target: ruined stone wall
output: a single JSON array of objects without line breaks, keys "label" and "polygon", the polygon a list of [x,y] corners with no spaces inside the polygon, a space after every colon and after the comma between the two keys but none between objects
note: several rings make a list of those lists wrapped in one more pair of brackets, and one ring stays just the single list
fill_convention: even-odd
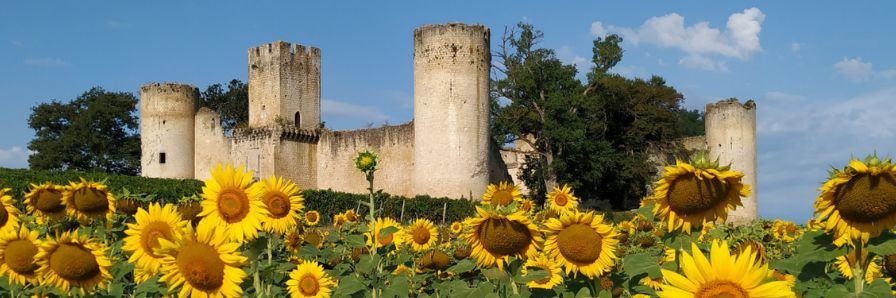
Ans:
[{"label": "ruined stone wall", "polygon": [[[301,45],[279,41],[248,49],[249,92],[250,110],[249,125],[253,127],[261,127],[275,124],[288,124],[307,129],[318,127],[320,122],[320,49],[312,47],[307,49]],[[285,122],[279,123],[275,121],[278,116],[283,118]],[[297,112],[300,116],[300,123],[295,123]]]},{"label": "ruined stone wall", "polygon": [[253,172],[253,177],[256,179],[266,178],[271,175],[275,175],[275,153],[276,149],[279,145],[279,138],[275,137],[274,130],[267,128],[258,128],[256,129],[240,129],[234,130],[231,142],[230,162],[236,167],[242,166],[247,170]]},{"label": "ruined stone wall", "polygon": [[488,91],[490,62],[489,29],[480,25],[453,24],[429,25],[418,28],[414,33],[414,128],[415,134],[414,157],[415,165],[413,175],[415,193],[457,198],[485,192],[489,178],[489,147],[488,122],[489,110]]},{"label": "ruined stone wall", "polygon": [[211,178],[211,171],[218,163],[225,165],[231,161],[230,152],[231,141],[224,134],[223,129],[220,125],[220,114],[204,107],[199,109],[195,116],[195,120],[194,135],[195,139],[194,162],[194,179],[205,180]]},{"label": "ruined stone wall", "polygon": [[141,86],[140,93],[141,172],[143,177],[171,178],[187,179],[194,177],[194,114],[196,110],[198,97],[198,89],[190,85],[170,83],[151,83]]},{"label": "ruined stone wall", "polygon": [[330,189],[353,193],[366,193],[368,184],[363,174],[355,168],[354,159],[358,153],[366,149],[374,150],[379,156],[378,170],[375,175],[375,189],[381,189],[390,194],[410,196],[415,195],[412,176],[414,172],[414,139],[414,122],[407,124],[349,131],[322,131],[317,147],[317,171],[318,175],[317,188],[322,189]]},{"label": "ruined stone wall", "polygon": [[732,169],[744,173],[743,182],[751,186],[752,191],[749,197],[742,199],[743,207],[739,207],[729,214],[728,222],[739,224],[748,223],[757,217],[757,195],[756,188],[757,184],[756,167],[756,107],[753,101],[742,104],[736,100],[725,100],[715,103],[707,104],[705,110],[705,119],[706,141],[709,151],[710,157],[720,157],[720,164],[731,164]]}]

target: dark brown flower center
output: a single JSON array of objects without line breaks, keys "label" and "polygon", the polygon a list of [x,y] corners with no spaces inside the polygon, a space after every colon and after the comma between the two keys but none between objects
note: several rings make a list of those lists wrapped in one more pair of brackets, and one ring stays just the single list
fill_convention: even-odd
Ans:
[{"label": "dark brown flower center", "polygon": [[696,214],[715,208],[720,204],[724,204],[728,195],[729,187],[717,178],[707,179],[709,178],[698,179],[693,173],[689,173],[676,178],[670,185],[668,192],[668,199],[670,207],[675,213],[687,215]]},{"label": "dark brown flower center", "polygon": [[527,226],[521,222],[504,219],[490,218],[481,223],[478,229],[479,240],[487,251],[494,254],[505,255],[519,254],[524,253],[527,248],[531,243],[533,238]]},{"label": "dark brown flower center", "polygon": [[85,188],[79,190],[74,193],[74,208],[79,211],[91,215],[101,214],[108,211],[110,207],[109,202],[106,196],[107,192],[92,188]]},{"label": "dark brown flower center", "polygon": [[511,189],[503,189],[497,191],[492,195],[491,200],[491,205],[496,206],[506,206],[513,202],[513,195]]},{"label": "dark brown flower center", "polygon": [[221,259],[216,249],[206,244],[194,242],[190,242],[179,251],[176,258],[178,269],[187,282],[193,287],[200,290],[208,292],[218,289],[223,285],[225,264]]},{"label": "dark brown flower center", "polygon": [[602,240],[602,236],[589,226],[584,224],[577,223],[569,226],[560,231],[557,240],[557,245],[560,252],[563,257],[568,260],[578,264],[591,264],[599,258],[601,253]]},{"label": "dark brown flower center", "polygon": [[59,213],[64,211],[65,207],[62,203],[62,194],[60,191],[53,189],[46,189],[39,192],[33,199],[32,204],[34,208],[44,213],[50,214],[54,214]]},{"label": "dark brown flower center", "polygon": [[140,237],[140,243],[144,251],[153,258],[159,258],[161,257],[155,254],[154,249],[160,247],[159,242],[160,238],[172,241],[173,240],[173,232],[171,227],[168,223],[160,221],[152,221],[143,228]]},{"label": "dark brown flower center", "polygon": [[420,264],[422,268],[436,270],[442,270],[448,267],[450,261],[450,257],[446,254],[438,250],[434,250],[425,254],[421,257]]},{"label": "dark brown flower center", "polygon": [[554,203],[559,206],[566,206],[568,202],[568,199],[565,193],[559,193],[555,196],[554,201]]},{"label": "dark brown flower center", "polygon": [[713,280],[702,285],[694,296],[696,298],[749,298],[748,292],[742,288],[739,284],[725,280]]},{"label": "dark brown flower center", "polygon": [[889,255],[885,257],[884,267],[889,275],[889,277],[896,277],[896,255]]},{"label": "dark brown flower center", "polygon": [[86,248],[79,245],[67,243],[63,243],[49,256],[49,266],[54,272],[65,280],[78,282],[90,280],[100,274],[100,268],[95,256]]},{"label": "dark brown flower center", "polygon": [[301,293],[306,296],[314,296],[319,292],[320,288],[317,278],[311,273],[305,273],[299,281],[299,288]]},{"label": "dark brown flower center", "polygon": [[247,216],[249,212],[250,204],[246,194],[244,192],[237,190],[225,190],[219,195],[218,202],[218,209],[220,214],[226,222],[231,223],[239,222]]},{"label": "dark brown flower center", "polygon": [[430,230],[423,226],[420,226],[415,228],[412,234],[413,241],[417,244],[423,245],[428,243],[431,237]]},{"label": "dark brown flower center", "polygon": [[305,214],[305,218],[308,223],[316,223],[319,219],[318,214],[310,212],[309,212]]},{"label": "dark brown flower center", "polygon": [[855,222],[873,222],[887,217],[893,215],[896,210],[896,183],[893,176],[889,174],[874,175],[864,174],[857,174],[846,183],[840,186],[835,190],[834,197],[834,204],[844,219]]},{"label": "dark brown flower center", "polygon": [[264,201],[270,212],[272,218],[281,218],[289,215],[291,208],[291,203],[287,197],[283,194],[278,192],[273,193],[265,197]]},{"label": "dark brown flower center", "polygon": [[10,242],[7,246],[4,252],[4,261],[11,270],[17,273],[28,275],[34,273],[37,267],[34,261],[34,257],[38,251],[38,247],[28,239],[18,239]]}]

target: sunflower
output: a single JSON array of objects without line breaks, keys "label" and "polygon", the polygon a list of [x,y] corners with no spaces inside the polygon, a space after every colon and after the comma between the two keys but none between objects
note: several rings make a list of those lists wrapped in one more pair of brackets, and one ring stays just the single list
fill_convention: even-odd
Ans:
[{"label": "sunflower", "polygon": [[572,189],[566,184],[561,187],[555,186],[553,190],[547,196],[547,201],[549,208],[557,214],[562,214],[571,211],[576,210],[579,203],[579,199],[574,194]]},{"label": "sunflower", "polygon": [[767,265],[754,263],[754,252],[748,250],[735,256],[731,255],[727,243],[715,239],[711,246],[709,259],[701,252],[696,243],[692,243],[692,255],[682,251],[680,266],[685,275],[681,275],[673,271],[661,269],[662,274],[667,283],[661,286],[661,290],[657,291],[657,295],[662,298],[681,297],[749,297],[753,298],[772,297],[790,297],[794,295],[791,289],[785,281],[768,281],[769,271]]},{"label": "sunflower", "polygon": [[337,229],[342,227],[345,223],[347,221],[344,214],[340,213],[339,214],[335,214],[333,220],[333,227],[337,228]]},{"label": "sunflower", "polygon": [[750,239],[745,239],[747,240],[742,240],[739,244],[732,249],[732,254],[741,254],[749,251],[753,253],[755,257],[754,263],[759,264],[764,264],[767,262],[767,258],[765,246],[759,241]]},{"label": "sunflower", "polygon": [[661,289],[663,284],[663,279],[661,278],[652,278],[648,276],[646,276],[639,280],[640,284],[648,287],[652,289],[657,290]]},{"label": "sunflower", "polygon": [[40,248],[35,257],[38,268],[36,274],[42,277],[42,284],[55,287],[67,293],[72,286],[79,287],[82,296],[111,281],[112,277],[109,270],[112,264],[107,255],[107,250],[106,246],[91,239],[86,236],[80,236],[76,230],[59,235],[54,239],[50,238],[41,243]]},{"label": "sunflower", "polygon": [[[375,227],[376,241],[376,247],[384,247],[388,246],[394,243],[397,247],[400,243],[400,240],[396,244],[396,240],[401,237],[396,237],[397,233],[401,229],[401,225],[393,219],[388,217],[386,218],[377,218]],[[371,237],[371,233],[369,231],[366,235],[367,245],[373,245],[373,241]],[[391,233],[387,235],[383,235],[383,230],[390,227],[397,229]],[[368,223],[368,229],[373,229],[373,227]]]},{"label": "sunflower", "polygon": [[9,188],[0,189],[0,205],[0,234],[15,233],[19,225],[19,219],[20,213],[19,209],[15,207]]},{"label": "sunflower", "polygon": [[603,223],[603,215],[592,212],[583,213],[575,210],[561,215],[559,219],[555,218],[549,219],[545,224],[545,253],[556,260],[558,264],[563,265],[567,274],[580,272],[588,277],[593,278],[601,275],[612,268],[614,264],[618,242],[617,233],[612,226]]},{"label": "sunflower", "polygon": [[98,220],[100,219],[111,220],[112,216],[116,209],[115,197],[107,188],[104,184],[80,178],[80,183],[71,182],[67,189],[63,194],[63,200],[69,215],[75,216],[80,221]]},{"label": "sunflower", "polygon": [[769,270],[770,276],[769,274],[769,278],[776,280],[783,281],[785,281],[790,288],[794,287],[796,283],[796,277],[790,274],[786,274],[773,269]]},{"label": "sunflower", "polygon": [[302,261],[289,275],[289,279],[286,283],[290,294],[292,298],[308,297],[323,298],[331,296],[331,292],[338,286],[336,281],[325,272],[320,264],[314,261]]},{"label": "sunflower", "polygon": [[212,170],[212,177],[206,181],[202,189],[202,211],[198,216],[203,217],[202,221],[208,221],[211,225],[224,227],[226,236],[230,240],[241,243],[257,238],[258,230],[262,228],[262,222],[270,214],[261,199],[261,187],[248,188],[252,175],[243,171],[242,167],[235,170],[231,164],[224,168],[219,163],[216,168]]},{"label": "sunflower", "polygon": [[531,213],[534,209],[535,208],[535,204],[532,200],[524,198],[519,201],[518,209],[523,211],[527,213]]},{"label": "sunflower", "polygon": [[507,206],[514,202],[522,201],[522,196],[518,187],[508,182],[501,182],[497,185],[493,184],[489,184],[486,191],[483,195],[481,204],[496,206]]},{"label": "sunflower", "polygon": [[452,222],[450,226],[450,232],[454,235],[460,235],[463,231],[463,227],[464,227],[462,222],[460,222],[454,221],[456,222]]},{"label": "sunflower", "polygon": [[315,226],[319,223],[320,219],[320,215],[317,211],[313,210],[312,210],[305,212],[304,217],[303,215],[305,223],[309,226]]},{"label": "sunflower", "polygon": [[285,236],[284,242],[284,247],[289,251],[294,253],[298,253],[302,247],[304,243],[304,234],[296,231],[290,231]]},{"label": "sunflower", "polygon": [[62,197],[66,187],[50,183],[46,183],[38,185],[31,184],[29,190],[24,197],[24,204],[28,213],[35,214],[37,219],[38,223],[43,224],[50,220],[57,220],[63,218],[66,214],[66,209]]},{"label": "sunflower", "polygon": [[163,256],[156,253],[156,249],[160,248],[159,239],[175,242],[183,237],[182,232],[189,223],[182,219],[178,213],[175,205],[167,204],[163,207],[156,203],[148,205],[149,211],[140,207],[135,215],[135,223],[127,224],[128,228],[125,232],[126,235],[122,249],[131,254],[127,261],[135,265],[135,281],[140,283],[160,273]]},{"label": "sunflower", "polygon": [[787,221],[781,220],[776,220],[772,230],[774,238],[784,242],[789,243],[795,241],[800,236],[801,232],[799,228],[795,223]]},{"label": "sunflower", "polygon": [[866,242],[872,237],[878,236],[883,230],[892,228],[896,222],[896,169],[890,159],[882,160],[873,155],[866,158],[864,162],[854,159],[842,170],[832,170],[829,180],[824,183],[820,189],[821,193],[817,198],[814,204],[815,213],[818,219],[825,224],[825,229],[846,238]]},{"label": "sunflower", "polygon": [[521,274],[524,276],[528,275],[528,268],[532,267],[539,268],[547,272],[548,276],[542,279],[531,281],[526,284],[528,288],[533,288],[552,289],[563,282],[562,271],[561,266],[550,258],[543,254],[539,254],[531,258],[527,259],[521,270]]},{"label": "sunflower", "polygon": [[285,181],[281,178],[272,176],[267,179],[255,183],[261,193],[261,199],[266,206],[269,213],[268,218],[263,221],[262,226],[265,231],[282,235],[295,228],[298,224],[299,213],[304,207],[304,200],[299,189],[296,184],[290,181]]},{"label": "sunflower", "polygon": [[477,206],[476,209],[479,216],[466,220],[464,225],[468,227],[463,237],[473,250],[471,255],[477,259],[477,264],[481,267],[491,267],[496,264],[501,270],[509,260],[510,255],[523,259],[535,256],[542,242],[543,238],[536,225],[529,220],[521,210],[507,215],[493,211]]},{"label": "sunflower", "polygon": [[437,244],[438,240],[438,232],[435,225],[430,220],[421,218],[414,221],[413,223],[406,227],[403,233],[404,238],[403,243],[410,245],[412,250],[415,252],[422,252]]},{"label": "sunflower", "polygon": [[699,232],[698,239],[700,241],[704,241],[704,240],[708,234],[715,226],[716,225],[712,222],[704,222],[701,227],[700,234]]},{"label": "sunflower", "polygon": [[[853,250],[846,255],[836,257],[835,264],[842,276],[848,280],[853,279],[856,266],[856,251]],[[868,260],[869,256],[867,252],[863,250],[862,253],[862,257],[860,262],[869,264],[865,270],[864,278],[867,283],[871,283],[874,279],[882,276],[882,267],[872,260]]]},{"label": "sunflower", "polygon": [[303,236],[304,242],[309,244],[319,249],[322,248],[328,234],[327,232],[322,232],[315,230],[307,230]]},{"label": "sunflower", "polygon": [[749,195],[750,191],[749,186],[742,183],[743,173],[731,170],[727,167],[719,167],[718,160],[711,162],[706,160],[703,155],[699,153],[693,165],[678,160],[675,166],[669,166],[665,168],[662,178],[656,183],[655,196],[656,203],[653,208],[654,214],[666,223],[669,233],[680,228],[686,233],[690,234],[692,227],[699,226],[706,222],[723,221],[727,219],[728,211],[742,205],[741,198]]},{"label": "sunflower", "polygon": [[620,232],[629,234],[630,235],[635,233],[636,232],[635,225],[630,221],[626,220],[618,223],[617,227]]},{"label": "sunflower", "polygon": [[0,274],[7,276],[11,283],[22,285],[29,283],[36,285],[38,284],[39,276],[36,272],[38,267],[35,263],[35,257],[38,252],[41,242],[38,238],[39,234],[37,231],[29,231],[23,224],[19,229],[17,233],[5,233],[0,236],[0,268]]},{"label": "sunflower", "polygon": [[201,221],[194,232],[192,226],[187,226],[183,237],[173,242],[159,237],[160,252],[164,254],[162,265],[162,274],[160,281],[168,284],[170,293],[180,286],[178,297],[238,297],[243,293],[240,284],[247,275],[240,267],[248,260],[238,252],[240,244],[228,241],[223,227],[212,224],[206,221]]},{"label": "sunflower", "polygon": [[358,220],[358,216],[354,209],[349,209],[344,212],[343,215],[346,221],[347,222],[356,223]]}]

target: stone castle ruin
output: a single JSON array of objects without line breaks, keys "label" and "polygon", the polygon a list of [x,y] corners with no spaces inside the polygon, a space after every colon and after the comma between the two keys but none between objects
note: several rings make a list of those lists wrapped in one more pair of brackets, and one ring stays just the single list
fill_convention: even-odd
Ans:
[{"label": "stone castle ruin", "polygon": [[[320,102],[320,49],[279,41],[248,49],[249,128],[236,129],[227,137],[220,125],[220,115],[207,108],[197,109],[199,91],[195,86],[172,83],[150,83],[140,87],[142,175],[150,177],[190,179],[208,179],[213,167],[219,163],[231,163],[254,171],[256,179],[277,175],[293,180],[303,189],[331,189],[344,192],[365,193],[367,184],[363,175],[354,168],[353,158],[359,152],[370,148],[383,159],[376,174],[376,187],[392,194],[411,196],[419,194],[457,198],[476,198],[486,191],[487,184],[510,180],[522,184],[517,178],[525,153],[513,152],[492,146],[489,136],[489,106],[488,89],[491,60],[489,29],[481,25],[451,24],[427,25],[414,30],[414,119],[407,124],[346,131],[333,131],[321,127]],[[756,186],[755,105],[723,101],[706,107],[706,136],[690,138],[683,143],[690,149],[706,149],[746,174],[746,183]],[[734,221],[750,220],[756,216],[755,193],[731,217]]]}]

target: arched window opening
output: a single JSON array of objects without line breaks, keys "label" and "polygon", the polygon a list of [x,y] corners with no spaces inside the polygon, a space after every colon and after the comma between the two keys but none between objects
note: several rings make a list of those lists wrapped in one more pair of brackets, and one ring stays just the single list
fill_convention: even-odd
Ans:
[{"label": "arched window opening", "polygon": [[294,124],[296,127],[300,127],[301,121],[301,119],[300,112],[296,112],[294,116]]}]

